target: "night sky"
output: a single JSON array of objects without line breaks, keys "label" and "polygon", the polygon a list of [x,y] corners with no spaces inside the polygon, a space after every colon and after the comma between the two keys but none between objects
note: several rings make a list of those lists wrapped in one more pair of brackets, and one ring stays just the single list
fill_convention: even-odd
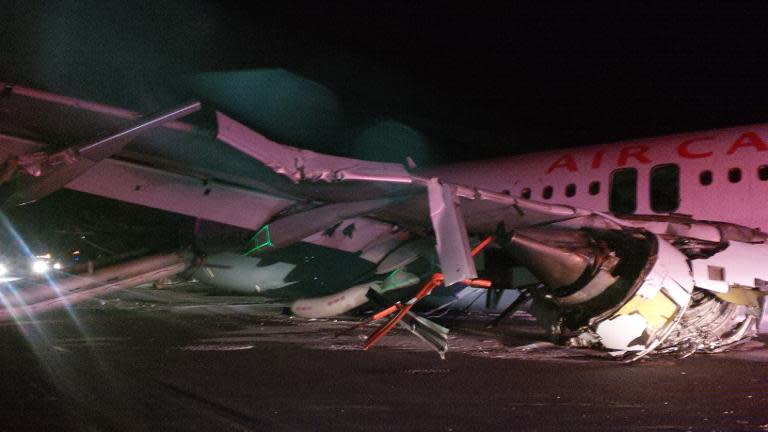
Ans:
[{"label": "night sky", "polygon": [[273,138],[286,143],[335,154],[401,161],[410,154],[422,165],[516,153],[768,121],[768,3],[762,2],[673,2],[629,2],[609,7],[595,7],[581,2],[469,3],[459,7],[437,2],[207,2],[175,0],[136,3],[113,0],[65,2],[4,1],[0,22],[0,80],[148,112],[167,107],[195,96]]},{"label": "night sky", "polygon": [[[577,145],[768,121],[768,6],[763,2],[718,4],[705,2],[635,2],[604,8],[573,2],[536,2],[482,6],[478,2],[460,7],[434,2],[320,2],[298,1],[262,2],[201,2],[164,0],[140,4],[120,1],[35,2],[13,2],[3,10],[0,79],[143,110],[166,106],[189,96],[200,96],[199,86],[190,85],[198,74],[283,68],[322,86],[333,94],[349,126],[315,139],[297,138],[291,143],[341,154],[349,152],[349,135],[374,120],[399,122],[422,135],[429,150],[423,161],[433,163],[514,153],[536,149]],[[264,131],[286,142],[292,137],[278,129]],[[227,110],[227,104],[218,100],[216,107]]]}]

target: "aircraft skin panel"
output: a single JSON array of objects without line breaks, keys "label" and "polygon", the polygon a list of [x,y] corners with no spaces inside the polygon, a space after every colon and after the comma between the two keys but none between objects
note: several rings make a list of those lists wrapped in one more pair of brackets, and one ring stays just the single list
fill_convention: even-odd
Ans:
[{"label": "aircraft skin panel", "polygon": [[277,173],[286,176],[294,182],[306,180],[332,182],[341,180],[354,181],[371,181],[411,184],[411,177],[401,164],[374,162],[356,159],[326,155],[276,143],[235,121],[224,114],[217,112],[218,133],[217,138],[249,156],[260,161]]},{"label": "aircraft skin panel", "polygon": [[[763,206],[744,205],[754,197],[768,193],[768,181],[758,178],[758,171],[768,163],[768,125],[757,124],[712,131],[690,133],[536,153],[490,160],[464,162],[418,171],[420,176],[436,176],[447,182],[465,184],[496,191],[505,191],[512,195],[521,196],[527,188],[533,200],[563,204],[605,212],[609,210],[609,194],[612,174],[618,169],[633,168],[637,170],[637,207],[634,214],[669,214],[653,211],[650,204],[650,173],[655,166],[666,164],[678,164],[680,171],[680,204],[675,213],[691,215],[697,219],[722,220],[768,231],[768,210]],[[710,185],[701,184],[700,175],[707,170],[713,176]],[[596,195],[588,192],[592,182],[600,182],[600,191]],[[740,171],[739,181],[730,181],[730,170]],[[569,197],[565,190],[569,184],[575,185],[575,193]],[[551,198],[546,198],[544,192],[547,185],[552,188]]]},{"label": "aircraft skin panel", "polygon": [[[444,179],[434,180],[409,174],[402,165],[358,160],[325,155],[274,142],[218,112],[219,130],[218,138],[250,156],[259,160],[276,173],[286,177],[298,184],[290,190],[295,194],[301,195],[302,188],[315,199],[328,202],[337,200],[338,192],[349,186],[384,185],[383,189],[369,188],[366,195],[353,195],[351,190],[347,190],[347,201],[350,195],[371,199],[397,195],[411,197],[400,202],[394,202],[386,208],[374,211],[373,216],[378,219],[398,224],[409,229],[430,230],[432,225],[430,218],[431,214],[426,185],[434,181],[445,184]],[[498,223],[504,221],[511,228],[550,223],[575,217],[590,215],[592,212],[568,206],[522,199],[517,197],[455,184],[455,199],[462,198],[462,213],[470,231],[493,231]]]},{"label": "aircraft skin panel", "polygon": [[294,203],[292,201],[241,188],[172,173],[123,161],[108,159],[98,164],[81,177],[68,184],[66,188],[177,213],[252,230],[258,230],[277,213]]},{"label": "aircraft skin panel", "polygon": [[[19,155],[42,150],[51,151],[92,140],[101,134],[120,130],[141,116],[133,111],[19,86],[9,86],[0,82],[0,113],[0,165],[11,155]],[[242,153],[216,138],[214,131],[198,127],[179,121],[170,121],[155,129],[147,131],[135,137],[119,155],[141,154],[147,165],[155,165],[154,161],[162,161],[163,167],[169,161],[188,170],[212,173],[221,172],[223,176],[246,179],[247,184],[257,182],[263,184],[283,179],[258,161]]]},{"label": "aircraft skin panel", "polygon": [[[395,230],[393,225],[364,217],[348,218],[330,229],[319,232],[305,239],[306,242],[352,253],[362,252],[390,239],[404,241],[408,238],[407,231]],[[378,258],[372,261],[377,262]]]}]

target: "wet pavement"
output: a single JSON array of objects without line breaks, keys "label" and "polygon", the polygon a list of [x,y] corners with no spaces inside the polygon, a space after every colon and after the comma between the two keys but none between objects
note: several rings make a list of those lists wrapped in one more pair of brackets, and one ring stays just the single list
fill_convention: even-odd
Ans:
[{"label": "wet pavement", "polygon": [[753,341],[737,351],[719,355],[696,355],[682,360],[666,357],[625,365],[593,351],[569,349],[550,345],[527,314],[517,313],[502,330],[486,330],[483,325],[490,317],[475,315],[444,323],[452,328],[449,351],[445,361],[410,334],[398,329],[367,353],[360,348],[372,325],[338,337],[334,334],[354,324],[351,320],[302,320],[282,315],[283,304],[271,304],[255,297],[213,297],[195,293],[134,289],[101,301],[94,301],[38,319],[0,325],[0,392],[0,430],[175,430],[336,431],[614,430],[768,430],[768,349],[762,341]]}]

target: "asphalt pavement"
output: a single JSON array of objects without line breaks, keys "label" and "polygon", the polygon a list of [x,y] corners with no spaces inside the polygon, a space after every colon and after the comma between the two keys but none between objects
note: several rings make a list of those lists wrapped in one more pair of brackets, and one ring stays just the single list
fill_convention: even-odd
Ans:
[{"label": "asphalt pavement", "polygon": [[502,329],[486,330],[483,325],[489,317],[473,315],[443,322],[452,327],[451,346],[445,361],[409,333],[397,330],[368,352],[361,349],[362,341],[375,327],[367,326],[337,337],[336,333],[353,325],[353,320],[302,320],[281,314],[284,305],[252,297],[222,297],[193,293],[136,289],[59,312],[0,325],[0,430],[144,431],[148,430],[363,431],[597,430],[768,430],[768,349],[762,341],[754,341],[735,352],[718,355],[695,355],[685,359],[655,358],[628,365],[589,350],[566,349],[548,343],[527,314],[516,314]]}]

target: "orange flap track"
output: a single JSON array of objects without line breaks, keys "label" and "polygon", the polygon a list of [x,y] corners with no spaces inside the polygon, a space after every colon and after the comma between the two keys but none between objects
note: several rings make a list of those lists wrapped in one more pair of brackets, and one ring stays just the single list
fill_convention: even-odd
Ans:
[{"label": "orange flap track", "polygon": [[[385,317],[397,311],[397,314],[373,333],[367,340],[364,346],[364,350],[367,350],[378,342],[382,338],[392,330],[392,328],[404,318],[416,303],[428,295],[437,287],[443,283],[445,276],[441,273],[437,272],[424,284],[414,297],[404,304],[395,304],[373,315],[370,321],[375,321]],[[463,280],[464,285],[480,288],[491,288],[491,281],[481,279]],[[472,249],[472,256],[475,256],[493,241],[493,236],[488,236]]]}]

